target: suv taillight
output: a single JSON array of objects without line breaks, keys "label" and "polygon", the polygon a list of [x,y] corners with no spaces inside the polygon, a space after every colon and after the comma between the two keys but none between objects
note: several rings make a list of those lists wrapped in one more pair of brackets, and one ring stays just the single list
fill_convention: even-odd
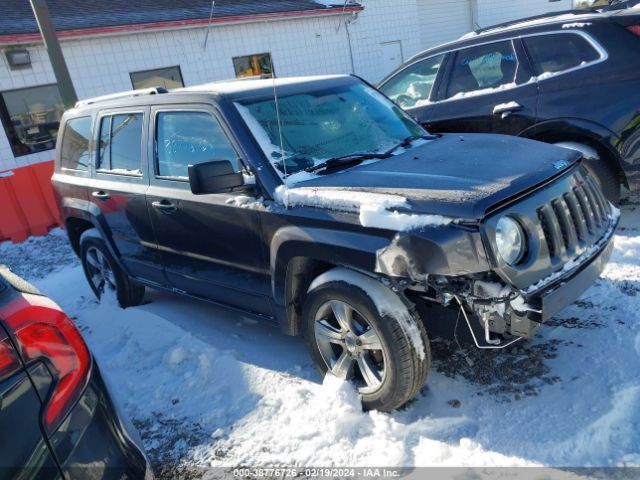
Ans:
[{"label": "suv taillight", "polygon": [[89,377],[91,359],[89,351],[80,333],[70,319],[51,301],[45,297],[24,294],[18,302],[25,308],[12,309],[12,313],[5,318],[5,323],[13,333],[17,341],[17,347],[25,366],[34,361],[45,361],[54,379],[52,389],[49,393],[44,410],[44,421],[46,429],[51,432],[66,415],[84,390]]},{"label": "suv taillight", "polygon": [[637,36],[640,36],[640,25],[632,25],[626,27],[629,31]]}]

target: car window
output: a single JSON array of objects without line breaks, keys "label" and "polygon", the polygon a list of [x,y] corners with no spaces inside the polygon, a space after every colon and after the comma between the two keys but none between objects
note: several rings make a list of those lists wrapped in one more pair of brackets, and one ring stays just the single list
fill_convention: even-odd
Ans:
[{"label": "car window", "polygon": [[408,67],[400,72],[394,77],[382,86],[380,90],[397,103],[404,108],[416,107],[427,104],[439,69],[444,58],[444,54],[422,60]]},{"label": "car window", "polygon": [[215,160],[226,160],[231,161],[236,171],[240,171],[240,165],[237,154],[230,143],[217,119],[207,112],[183,111],[158,112],[156,133],[157,147],[157,167],[158,175],[163,176],[188,178],[188,166]]},{"label": "car window", "polygon": [[91,135],[91,129],[92,121],[91,117],[82,117],[69,120],[65,127],[62,141],[61,162],[61,167],[67,169],[88,171],[89,159],[89,139]]},{"label": "car window", "polygon": [[517,58],[511,41],[505,41],[468,48],[459,51],[456,55],[447,90],[447,98],[462,97],[479,92],[483,93],[512,84],[514,81],[517,69]]},{"label": "car window", "polygon": [[96,169],[113,173],[135,175],[141,175],[141,148],[143,117],[143,113],[127,113],[103,117],[100,124],[99,145],[99,151]]},{"label": "car window", "polygon": [[541,35],[524,38],[525,45],[533,63],[536,75],[559,72],[564,71],[597,60],[600,56],[597,50],[583,37],[579,35],[570,33]]}]

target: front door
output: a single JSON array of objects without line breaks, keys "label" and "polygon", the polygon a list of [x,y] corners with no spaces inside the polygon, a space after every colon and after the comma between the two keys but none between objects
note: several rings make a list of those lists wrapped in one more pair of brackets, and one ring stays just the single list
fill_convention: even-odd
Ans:
[{"label": "front door", "polygon": [[153,174],[147,197],[147,205],[159,247],[162,253],[166,274],[174,288],[195,295],[262,314],[271,314],[269,271],[261,238],[261,219],[259,210],[241,207],[236,200],[240,193],[228,193],[197,195],[191,193],[188,178],[188,165],[215,160],[230,160],[238,171],[242,170],[238,152],[215,111],[206,105],[189,105],[184,107],[158,108],[152,109],[153,123],[151,135],[155,139],[152,166]]},{"label": "front door", "polygon": [[523,56],[518,43],[507,40],[467,48],[451,53],[444,78],[433,98],[433,103],[420,115],[420,120],[431,132],[479,132],[517,135],[536,123],[537,113],[538,88],[526,61],[519,61]]},{"label": "front door", "polygon": [[389,42],[385,42],[381,44],[382,60],[381,65],[381,69],[385,74],[394,70],[400,66],[403,63],[402,46],[400,41],[393,41]]}]

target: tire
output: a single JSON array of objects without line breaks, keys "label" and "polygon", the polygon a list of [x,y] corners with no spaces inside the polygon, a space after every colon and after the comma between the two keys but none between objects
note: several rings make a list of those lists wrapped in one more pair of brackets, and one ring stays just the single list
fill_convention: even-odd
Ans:
[{"label": "tire", "polygon": [[593,160],[585,159],[584,164],[587,169],[592,175],[601,188],[606,198],[615,205],[619,205],[621,193],[621,186],[619,177],[613,169],[606,163],[602,160]]},{"label": "tire", "polygon": [[144,299],[145,287],[135,283],[123,272],[114,259],[97,229],[89,229],[83,233],[80,239],[80,258],[85,276],[93,292],[99,301],[106,287],[115,292],[119,305],[123,308],[140,305]]},{"label": "tire", "polygon": [[[374,279],[362,276],[365,282],[372,282],[378,290],[373,296],[380,302],[381,294],[396,300],[393,314],[380,314],[381,309],[372,296],[370,286],[355,285],[351,282],[333,280],[318,285],[314,283],[303,303],[302,332],[311,357],[322,375],[326,375],[333,360],[333,373],[352,382],[360,392],[364,408],[385,411],[395,410],[413,398],[426,381],[431,359],[428,336],[421,321],[404,306],[397,295]],[[347,318],[351,316],[351,330],[340,327],[339,317]],[[374,375],[365,375],[365,369]],[[419,337],[417,346],[415,336]]]}]

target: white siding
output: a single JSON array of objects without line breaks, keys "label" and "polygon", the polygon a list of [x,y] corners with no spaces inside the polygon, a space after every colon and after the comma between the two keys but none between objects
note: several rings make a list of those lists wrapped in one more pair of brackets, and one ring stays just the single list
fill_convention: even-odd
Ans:
[{"label": "white siding", "polygon": [[567,10],[572,8],[572,0],[561,0],[557,1],[543,0],[477,0],[477,23],[482,28],[520,18],[542,14],[549,12],[563,10]]},{"label": "white siding", "polygon": [[418,0],[418,13],[420,20],[420,34],[421,48],[426,49],[455,39],[472,30],[472,7],[471,0]]}]

